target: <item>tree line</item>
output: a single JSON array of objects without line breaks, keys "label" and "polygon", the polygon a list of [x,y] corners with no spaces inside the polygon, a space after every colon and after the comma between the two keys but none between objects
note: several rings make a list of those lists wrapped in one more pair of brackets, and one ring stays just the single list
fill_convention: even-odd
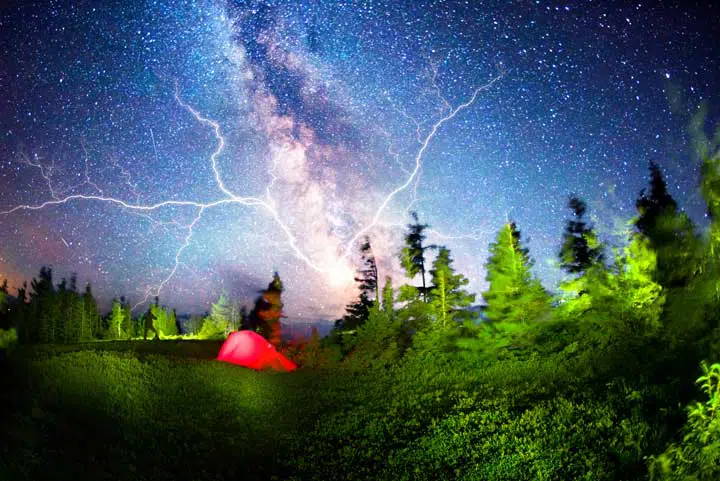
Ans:
[{"label": "tree line", "polygon": [[[348,306],[325,343],[343,356],[350,353],[397,358],[417,340],[423,339],[439,348],[456,349],[459,344],[468,348],[487,336],[497,341],[504,333],[516,332],[522,327],[541,320],[584,319],[587,325],[599,326],[597,343],[616,335],[627,340],[653,336],[663,329],[679,337],[706,334],[718,319],[710,307],[719,300],[715,290],[720,280],[716,250],[720,212],[717,159],[707,156],[702,169],[701,192],[707,204],[711,224],[707,235],[703,234],[670,195],[659,164],[649,163],[649,188],[640,191],[635,203],[637,211],[631,231],[624,246],[611,249],[600,241],[593,225],[587,219],[587,203],[572,193],[567,202],[569,213],[557,253],[558,264],[567,275],[555,293],[548,292],[532,272],[534,262],[515,222],[509,221],[504,224],[489,247],[489,257],[485,265],[488,288],[482,293],[481,324],[476,310],[470,310],[477,297],[465,289],[469,282],[453,265],[451,251],[445,246],[431,245],[426,242],[427,224],[421,223],[416,212],[411,213],[399,259],[407,278],[414,281],[394,289],[391,277],[386,277],[382,290],[370,238],[366,237],[360,247],[361,267],[356,278],[360,292],[359,298]],[[680,319],[686,308],[699,313],[691,320]]]},{"label": "tree line", "polygon": [[56,285],[53,281],[53,268],[42,266],[37,277],[32,279],[29,288],[26,281],[17,291],[16,297],[10,294],[7,279],[0,286],[0,330],[16,329],[18,341],[25,344],[42,343],[71,343],[95,340],[127,340],[147,337],[149,325],[154,329],[155,337],[169,337],[188,335],[204,339],[221,339],[234,330],[251,329],[262,334],[274,344],[280,347],[281,339],[280,320],[282,316],[281,294],[283,290],[282,280],[276,271],[267,288],[260,291],[252,310],[233,301],[223,292],[206,315],[194,316],[184,323],[179,320],[175,309],[161,305],[157,296],[144,313],[133,316],[130,305],[124,296],[113,299],[110,310],[104,316],[100,312],[89,282],[83,292],[79,292],[75,273],[68,280],[64,278]]}]

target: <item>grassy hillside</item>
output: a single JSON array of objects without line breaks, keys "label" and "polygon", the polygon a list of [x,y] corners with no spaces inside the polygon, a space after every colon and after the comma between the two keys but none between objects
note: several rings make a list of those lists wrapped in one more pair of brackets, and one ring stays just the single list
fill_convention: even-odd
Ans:
[{"label": "grassy hillside", "polygon": [[293,373],[257,372],[209,360],[217,350],[217,343],[194,341],[104,343],[16,350],[5,363],[2,382],[3,434],[0,479],[456,479],[519,480],[554,479],[646,479],[646,455],[660,453],[683,420],[682,413],[665,402],[669,388],[615,378],[601,385],[578,370],[574,359],[496,360],[487,366],[439,354],[410,355],[395,368],[355,370],[348,366],[327,370],[300,370]]}]

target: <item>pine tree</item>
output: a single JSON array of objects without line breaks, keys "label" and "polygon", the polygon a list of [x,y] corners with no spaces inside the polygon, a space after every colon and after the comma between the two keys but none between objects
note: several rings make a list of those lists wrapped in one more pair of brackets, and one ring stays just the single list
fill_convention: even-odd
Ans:
[{"label": "pine tree", "polygon": [[526,322],[536,319],[548,306],[549,301],[547,293],[537,279],[533,277],[530,270],[533,264],[526,248],[521,247],[520,238],[520,232],[513,221],[505,224],[498,234],[496,242],[490,244],[490,257],[486,265],[489,288],[483,295],[487,305],[486,315],[490,322]]},{"label": "pine tree", "polygon": [[228,300],[226,292],[222,292],[217,302],[212,305],[211,310],[211,317],[215,323],[221,326],[223,331],[230,325],[232,312],[231,304]]},{"label": "pine tree", "polygon": [[385,280],[385,284],[382,291],[382,310],[389,318],[393,317],[394,313],[394,292],[392,284],[392,280],[390,276],[386,276]]},{"label": "pine tree", "polygon": [[422,295],[424,302],[427,302],[428,296],[428,290],[426,286],[425,270],[425,252],[429,249],[433,249],[437,246],[432,245],[426,246],[423,243],[426,237],[424,232],[429,226],[426,224],[420,224],[418,216],[416,212],[412,212],[413,223],[407,225],[408,231],[404,236],[405,246],[401,252],[401,264],[405,271],[408,278],[412,279],[420,273],[422,281],[422,287],[416,288],[420,295]]},{"label": "pine tree", "polygon": [[84,339],[102,338],[102,327],[100,317],[98,311],[97,304],[93,296],[91,285],[88,281],[85,288],[85,291],[82,297],[83,303],[84,314],[83,318],[84,322],[81,328],[81,337]]},{"label": "pine tree", "polygon": [[123,337],[126,339],[129,339],[133,337],[135,333],[135,329],[134,324],[132,317],[131,308],[124,296],[121,296],[120,301],[122,306],[123,314],[123,319],[121,329],[123,333]]},{"label": "pine tree", "polygon": [[378,273],[376,264],[369,237],[366,236],[361,247],[361,254],[362,264],[357,273],[355,280],[359,285],[360,295],[358,300],[348,305],[344,316],[336,321],[335,326],[339,330],[352,331],[367,321],[370,309],[375,301],[380,301],[378,286]]},{"label": "pine tree", "polygon": [[14,325],[17,329],[19,342],[24,343],[33,342],[32,333],[33,327],[28,319],[29,315],[29,307],[27,299],[27,282],[24,282],[22,288],[17,288],[16,305],[11,313],[11,325]]},{"label": "pine tree", "polygon": [[9,302],[9,292],[7,279],[4,279],[2,285],[0,285],[0,329],[10,329]]},{"label": "pine tree", "polygon": [[433,263],[433,267],[430,271],[432,282],[432,287],[430,291],[430,303],[434,307],[437,318],[443,327],[447,326],[453,321],[466,319],[471,316],[470,312],[462,309],[470,306],[475,300],[475,294],[471,294],[463,289],[469,282],[462,274],[456,274],[452,264],[449,250],[445,247],[440,247],[438,255]]},{"label": "pine tree", "polygon": [[109,319],[108,339],[122,339],[124,336],[122,329],[125,317],[121,302],[117,299],[113,299],[112,307]]},{"label": "pine tree", "polygon": [[574,218],[567,222],[559,255],[561,267],[571,274],[583,274],[592,266],[602,263],[604,258],[602,250],[592,226],[587,225],[583,218],[586,211],[586,203],[576,196],[571,196],[568,202],[568,207],[572,210]]},{"label": "pine tree", "polygon": [[174,336],[178,334],[177,324],[174,311],[167,307],[158,305],[159,299],[156,298],[155,304],[151,307],[151,311],[155,318],[153,324],[158,333],[163,336]]},{"label": "pine tree", "polygon": [[30,331],[30,342],[53,343],[57,342],[58,338],[58,329],[59,305],[52,279],[52,269],[47,267],[43,266],[40,271],[38,279],[33,278],[31,282],[32,292],[30,298],[30,307],[28,315],[26,319],[29,323]]},{"label": "pine tree", "polygon": [[361,292],[365,293],[368,298],[378,300],[380,299],[377,265],[369,237],[366,236],[360,248],[361,252],[362,265],[358,271],[358,275],[354,280],[359,283],[359,288]]},{"label": "pine tree", "polygon": [[656,280],[665,287],[678,287],[686,285],[695,272],[699,241],[694,225],[686,214],[678,210],[677,204],[667,190],[667,186],[659,166],[654,162],[650,162],[650,190],[649,195],[643,188],[636,202],[638,216],[635,221],[636,230],[649,240],[651,248],[657,252],[657,265]]}]

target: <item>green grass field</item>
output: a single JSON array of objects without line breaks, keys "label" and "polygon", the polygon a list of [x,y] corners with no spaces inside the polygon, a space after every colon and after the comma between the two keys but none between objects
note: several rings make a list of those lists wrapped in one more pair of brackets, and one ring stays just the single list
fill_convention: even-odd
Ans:
[{"label": "green grass field", "polygon": [[2,430],[0,480],[80,479],[177,480],[300,479],[462,479],[493,480],[584,479],[589,480],[646,479],[645,454],[661,451],[674,427],[683,420],[662,409],[662,391],[650,386],[636,386],[617,381],[592,390],[572,369],[575,363],[527,361],[496,361],[487,367],[462,365],[448,357],[409,359],[397,368],[357,371],[342,367],[322,370],[301,369],[292,373],[257,372],[213,361],[220,343],[208,341],[131,341],[17,348],[2,368]]}]

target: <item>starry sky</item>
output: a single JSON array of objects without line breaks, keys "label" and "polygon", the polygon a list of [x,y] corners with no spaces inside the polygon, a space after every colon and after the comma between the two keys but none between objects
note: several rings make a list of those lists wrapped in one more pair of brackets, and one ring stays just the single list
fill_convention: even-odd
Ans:
[{"label": "starry sky", "polygon": [[141,2],[12,2],[0,8],[0,272],[14,288],[51,264],[57,280],[76,271],[81,284],[89,281],[104,308],[114,296],[124,295],[140,310],[158,290],[162,302],[184,312],[204,312],[222,291],[248,305],[278,270],[285,283],[285,313],[290,320],[334,319],[357,293],[353,280],[359,237],[370,235],[382,276],[391,275],[396,285],[405,282],[396,257],[411,209],[430,225],[428,242],[447,246],[474,293],[483,292],[488,246],[506,219],[516,220],[536,262],[534,270],[550,290],[559,279],[555,255],[567,214],[566,199],[572,191],[585,199],[598,230],[609,243],[620,238],[646,180],[649,160],[660,163],[672,194],[701,227],[704,208],[697,192],[698,164],[691,151],[690,119],[701,105],[708,105],[707,126],[720,118],[717,97],[720,56],[720,8],[704,4],[639,2],[273,1],[155,1]]}]

